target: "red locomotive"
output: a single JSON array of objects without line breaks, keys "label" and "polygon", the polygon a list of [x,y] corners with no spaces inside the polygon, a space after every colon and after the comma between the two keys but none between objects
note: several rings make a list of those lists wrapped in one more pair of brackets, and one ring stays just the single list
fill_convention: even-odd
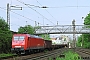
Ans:
[{"label": "red locomotive", "polygon": [[51,43],[50,45],[49,43],[50,46],[48,46],[45,42],[45,40],[40,37],[28,34],[14,34],[12,40],[12,46],[11,51],[12,51],[18,54],[25,53],[27,53],[36,51],[45,50],[43,49],[51,47]]},{"label": "red locomotive", "polygon": [[54,48],[59,48],[62,46],[58,45],[52,45],[52,41],[48,40],[44,40],[43,38],[33,35],[27,34],[14,34],[12,40],[12,46],[11,51],[16,53],[17,54],[25,53],[25,54],[34,52],[39,51],[44,51],[42,50],[46,49],[50,50]]}]

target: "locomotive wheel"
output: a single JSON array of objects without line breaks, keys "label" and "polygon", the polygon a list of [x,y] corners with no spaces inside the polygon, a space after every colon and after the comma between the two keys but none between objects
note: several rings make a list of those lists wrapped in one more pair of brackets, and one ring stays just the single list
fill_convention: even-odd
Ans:
[{"label": "locomotive wheel", "polygon": [[21,52],[16,52],[17,55],[21,55]]}]

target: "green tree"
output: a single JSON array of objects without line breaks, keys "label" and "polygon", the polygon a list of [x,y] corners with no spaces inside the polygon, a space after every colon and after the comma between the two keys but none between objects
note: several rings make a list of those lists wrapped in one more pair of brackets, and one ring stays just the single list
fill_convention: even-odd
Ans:
[{"label": "green tree", "polygon": [[84,25],[90,25],[90,13],[88,14],[87,15],[84,20]]},{"label": "green tree", "polygon": [[[83,39],[84,40],[83,43],[83,47],[86,48],[90,48],[90,34],[82,34],[84,38]],[[87,15],[84,20],[84,25],[90,25],[90,13],[88,14]],[[82,39],[81,35],[78,39],[78,43],[77,43],[78,45],[79,47],[82,42]],[[86,27],[84,28],[90,28],[90,26]]]},{"label": "green tree", "polygon": [[6,53],[10,51],[11,47],[11,39],[12,41],[11,37],[12,39],[12,34],[8,27],[8,25],[3,18],[0,17],[0,53]]},{"label": "green tree", "polygon": [[18,33],[23,33],[34,34],[34,29],[31,25],[27,25],[23,27],[21,27],[18,29]]},{"label": "green tree", "polygon": [[34,32],[35,34],[37,30],[42,28],[39,26],[35,26],[34,28]]},{"label": "green tree", "polygon": [[[84,48],[90,48],[90,34],[83,34],[84,36],[84,46],[83,44]],[[84,20],[84,25],[90,25],[90,13],[88,14],[87,15]],[[85,28],[90,28],[90,26],[89,26]]]},{"label": "green tree", "polygon": [[50,40],[50,35],[48,34],[40,34],[42,35],[38,35],[40,36],[46,40]]},{"label": "green tree", "polygon": [[83,37],[84,42],[83,47],[86,48],[90,48],[90,34],[83,34],[84,38]]},{"label": "green tree", "polygon": [[77,42],[77,46],[80,47],[81,47],[82,41],[82,36],[81,34],[78,38]]}]

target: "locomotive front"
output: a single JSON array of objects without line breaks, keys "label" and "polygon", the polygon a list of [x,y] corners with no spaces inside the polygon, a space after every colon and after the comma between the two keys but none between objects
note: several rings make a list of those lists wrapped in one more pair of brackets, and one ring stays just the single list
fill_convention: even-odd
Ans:
[{"label": "locomotive front", "polygon": [[17,53],[15,54],[19,54],[24,53],[25,47],[25,35],[23,34],[14,34],[12,40],[12,46],[11,51]]}]

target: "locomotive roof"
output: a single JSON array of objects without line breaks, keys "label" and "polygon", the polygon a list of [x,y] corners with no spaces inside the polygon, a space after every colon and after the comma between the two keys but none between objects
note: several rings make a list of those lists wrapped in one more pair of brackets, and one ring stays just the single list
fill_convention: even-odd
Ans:
[{"label": "locomotive roof", "polygon": [[[39,38],[44,39],[42,37],[34,35],[28,34],[24,34],[30,37]],[[23,35],[21,34],[13,34],[16,35]]]},{"label": "locomotive roof", "polygon": [[38,38],[43,38],[35,35],[27,34],[31,37]]}]

